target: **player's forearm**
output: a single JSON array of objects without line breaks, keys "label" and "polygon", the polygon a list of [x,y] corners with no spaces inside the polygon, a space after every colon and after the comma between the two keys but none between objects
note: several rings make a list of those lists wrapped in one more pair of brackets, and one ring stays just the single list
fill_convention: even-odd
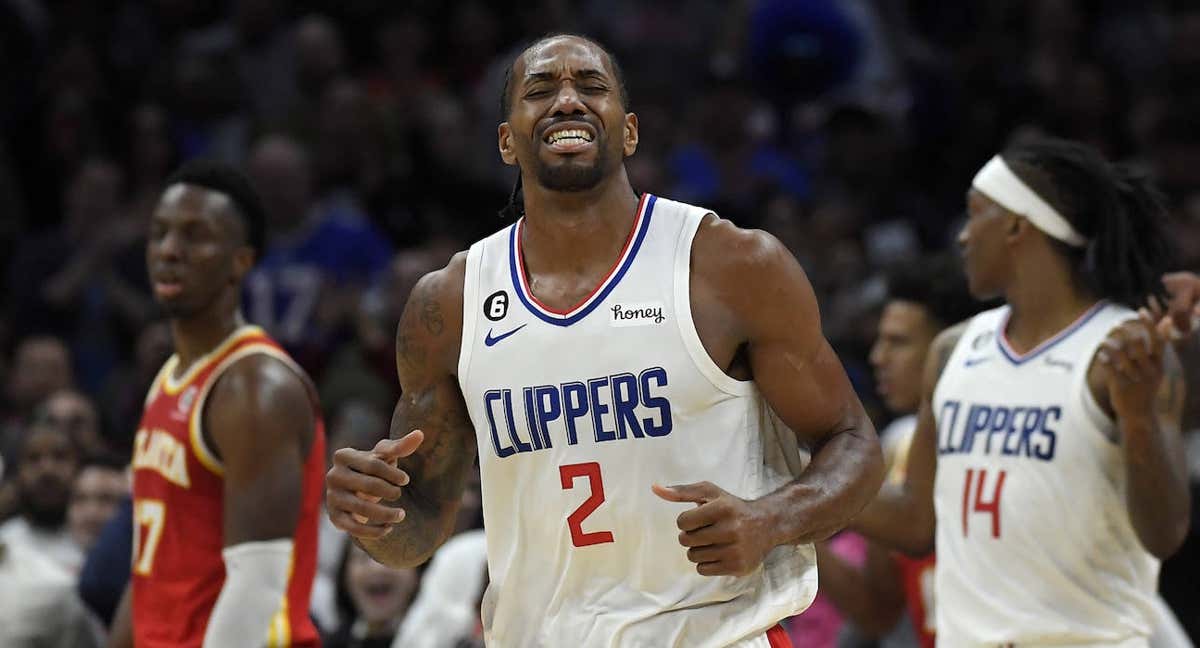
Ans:
[{"label": "player's forearm", "polygon": [[1120,420],[1120,430],[1125,453],[1127,478],[1127,507],[1135,530],[1144,547],[1158,558],[1166,558],[1177,550],[1186,536],[1190,514],[1190,498],[1182,437],[1176,429],[1163,427],[1154,417],[1141,417]]},{"label": "player's forearm", "polygon": [[133,648],[133,639],[132,616],[131,610],[132,602],[132,584],[128,584],[125,589],[115,612],[108,639],[107,648]]},{"label": "player's forearm", "polygon": [[798,479],[762,499],[770,506],[779,534],[776,544],[803,544],[825,539],[843,528],[876,495],[883,478],[883,462],[878,440],[869,421],[863,414],[858,425],[833,435],[815,453],[809,465]]},{"label": "player's forearm", "polygon": [[453,532],[458,507],[447,502],[430,501],[409,487],[401,499],[387,504],[402,507],[405,512],[404,519],[393,527],[388,534],[378,539],[355,538],[356,543],[377,561],[392,568],[406,568],[418,566],[428,561],[437,549]]},{"label": "player's forearm", "polygon": [[921,501],[903,484],[889,484],[882,487],[873,501],[867,505],[850,525],[854,530],[871,539],[898,551],[911,555],[924,555],[934,548],[935,515],[931,501]]}]

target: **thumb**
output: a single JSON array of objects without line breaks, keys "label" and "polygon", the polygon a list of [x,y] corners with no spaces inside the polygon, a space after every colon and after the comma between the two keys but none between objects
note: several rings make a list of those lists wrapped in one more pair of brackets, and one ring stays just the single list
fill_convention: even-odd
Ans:
[{"label": "thumb", "polygon": [[371,452],[383,460],[394,461],[399,458],[406,457],[414,453],[424,440],[424,433],[420,430],[414,430],[399,439],[384,439],[378,442]]},{"label": "thumb", "polygon": [[681,485],[663,486],[656,483],[651,486],[653,492],[662,499],[673,502],[690,502],[698,504],[703,504],[719,497],[722,492],[719,488],[708,482],[699,482],[690,484]]}]

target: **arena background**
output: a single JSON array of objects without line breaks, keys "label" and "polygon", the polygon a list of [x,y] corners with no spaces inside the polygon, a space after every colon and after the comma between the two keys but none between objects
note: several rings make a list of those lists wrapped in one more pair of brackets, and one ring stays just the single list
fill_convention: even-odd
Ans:
[{"label": "arena background", "polygon": [[[604,41],[621,61],[641,130],[640,150],[627,163],[635,188],[710,207],[743,226],[763,227],[782,239],[801,260],[818,293],[827,332],[880,425],[884,422],[865,360],[882,292],[881,272],[889,264],[951,247],[970,178],[979,165],[1007,143],[1044,132],[1077,139],[1152,173],[1167,196],[1185,269],[1200,268],[1200,4],[1186,0],[1000,0],[950,3],[930,0],[593,1],[443,2],[228,0],[0,0],[0,279],[5,287],[0,315],[0,440],[13,474],[11,451],[53,392],[74,387],[86,397],[73,424],[97,428],[96,448],[126,460],[146,386],[169,350],[169,338],[149,295],[142,259],[146,221],[167,174],[181,161],[206,155],[246,166],[266,202],[272,221],[266,262],[246,284],[245,314],[280,338],[317,380],[328,420],[348,439],[384,434],[396,390],[391,337],[403,301],[416,278],[504,223],[498,215],[515,177],[497,155],[495,134],[504,69],[527,42],[547,32],[576,31]],[[1163,569],[1162,590],[1193,637],[1200,636],[1200,524],[1193,523],[1188,545]],[[1200,432],[1191,432],[1192,484],[1200,483]],[[15,511],[11,483],[0,499],[0,517]]]}]

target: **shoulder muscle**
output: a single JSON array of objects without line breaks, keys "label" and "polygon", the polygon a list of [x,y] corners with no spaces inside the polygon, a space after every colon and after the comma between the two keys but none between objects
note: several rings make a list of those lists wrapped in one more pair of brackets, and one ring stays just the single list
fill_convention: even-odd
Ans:
[{"label": "shoulder muscle", "polygon": [[396,357],[399,376],[402,387],[406,382],[419,381],[455,372],[461,343],[462,327],[462,303],[466,264],[466,252],[461,252],[453,256],[445,268],[427,274],[418,281],[410,294],[397,328],[396,341]]},{"label": "shoulder muscle", "polygon": [[713,215],[706,217],[696,234],[692,251],[693,284],[707,293],[729,313],[742,341],[747,341],[769,331],[775,325],[786,321],[790,328],[799,324],[806,335],[820,335],[820,321],[816,299],[806,273],[788,249],[775,236],[760,230],[743,229]]},{"label": "shoulder muscle", "polygon": [[312,440],[314,423],[312,388],[302,376],[281,360],[266,354],[253,354],[234,362],[219,376],[208,399],[205,415],[206,429],[223,461],[237,460],[235,455],[248,448],[253,448],[255,453],[296,442],[305,451]]}]

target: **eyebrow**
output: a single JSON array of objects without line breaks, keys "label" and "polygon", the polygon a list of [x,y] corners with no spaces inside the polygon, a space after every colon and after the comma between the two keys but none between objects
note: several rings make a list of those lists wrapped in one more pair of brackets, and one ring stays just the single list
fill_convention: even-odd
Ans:
[{"label": "eyebrow", "polygon": [[[607,82],[608,76],[601,70],[588,68],[580,70],[574,74],[574,78],[592,78]],[[540,81],[548,80],[552,80],[557,77],[557,74],[550,72],[530,72],[525,75],[524,82],[526,85]]]}]

